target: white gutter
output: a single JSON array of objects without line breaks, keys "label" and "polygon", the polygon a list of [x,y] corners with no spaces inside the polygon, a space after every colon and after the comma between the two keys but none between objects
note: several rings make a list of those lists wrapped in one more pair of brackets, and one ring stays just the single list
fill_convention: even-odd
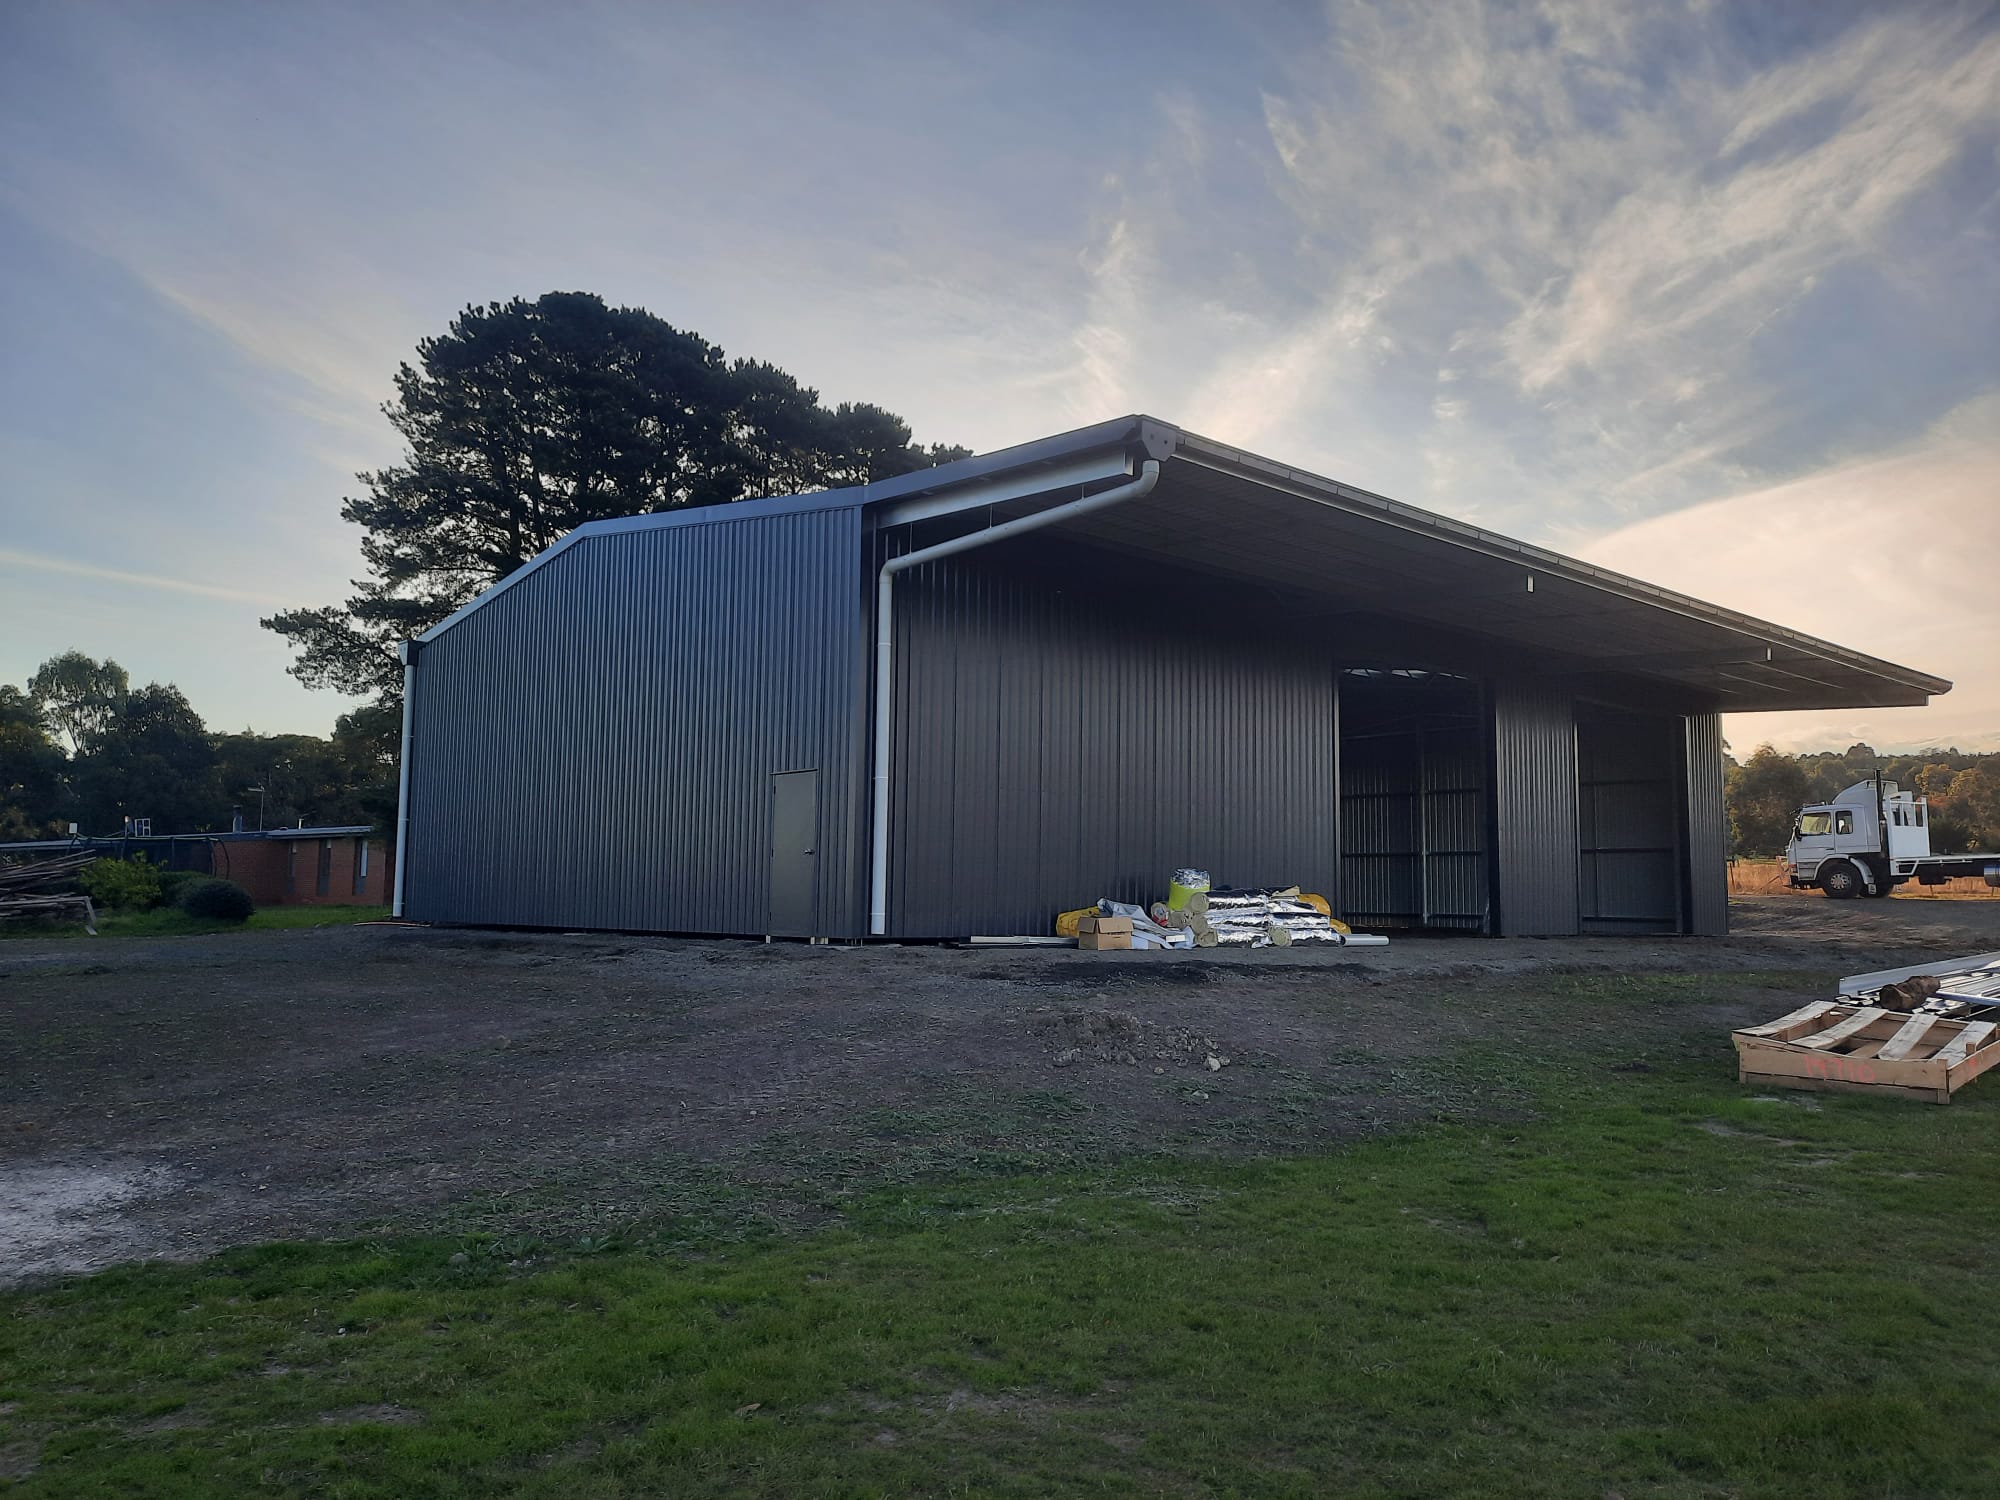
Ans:
[{"label": "white gutter", "polygon": [[886,935],[894,681],[893,668],[894,577],[898,572],[1146,496],[1154,489],[1160,474],[1159,460],[1146,459],[1138,476],[1124,485],[885,560],[880,569],[877,588],[877,641],[874,673],[873,788],[871,866],[871,936]]},{"label": "white gutter", "polygon": [[1106,480],[1128,478],[1132,472],[1131,458],[1123,448],[1086,455],[1056,466],[961,484],[933,495],[887,503],[877,518],[878,529],[978,508],[985,504],[996,504]]},{"label": "white gutter", "polygon": [[397,833],[394,850],[395,868],[392,915],[400,919],[404,915],[410,790],[410,755],[412,739],[412,705],[415,675],[415,661],[411,643],[406,641],[399,647],[404,666],[404,675],[400,749]]}]

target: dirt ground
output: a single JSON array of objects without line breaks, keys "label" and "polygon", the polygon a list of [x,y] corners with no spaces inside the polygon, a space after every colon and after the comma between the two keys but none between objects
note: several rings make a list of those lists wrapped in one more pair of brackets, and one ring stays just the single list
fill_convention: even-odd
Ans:
[{"label": "dirt ground", "polygon": [[[1142,1151],[1259,1152],[1305,1149],[1423,1118],[1503,1115],[1512,1106],[1503,1059],[1547,1043],[1551,995],[1571,996],[1561,1027],[1590,1029],[1604,1049],[1698,1046],[1730,1067],[1726,1033],[1849,973],[2000,948],[2000,902],[1765,900],[1737,900],[1729,939],[1398,939],[1385,949],[1140,953],[797,945],[367,927],[167,939],[0,942],[0,1285],[145,1257],[188,1258],[240,1241],[416,1230],[508,1237],[698,1239],[838,1213],[843,1194],[925,1174],[1071,1165]],[[1580,977],[1643,973],[1718,976],[1673,1013],[1619,1002],[1613,985],[1579,989]],[[1438,1063],[1465,1046],[1501,1060],[1484,1069]]]}]

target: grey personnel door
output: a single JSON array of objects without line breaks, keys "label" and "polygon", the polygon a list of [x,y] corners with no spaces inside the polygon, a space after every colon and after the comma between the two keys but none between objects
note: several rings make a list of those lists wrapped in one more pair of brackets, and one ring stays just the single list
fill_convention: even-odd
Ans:
[{"label": "grey personnel door", "polygon": [[772,774],[771,794],[768,935],[806,937],[816,936],[814,920],[816,887],[816,852],[818,821],[817,770],[806,770]]}]

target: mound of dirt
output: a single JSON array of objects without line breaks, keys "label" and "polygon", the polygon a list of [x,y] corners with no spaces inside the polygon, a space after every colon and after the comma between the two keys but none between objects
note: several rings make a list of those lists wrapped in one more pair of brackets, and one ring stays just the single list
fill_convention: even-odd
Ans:
[{"label": "mound of dirt", "polygon": [[1156,1072],[1168,1067],[1216,1071],[1230,1062],[1229,1050],[1214,1038],[1187,1027],[1149,1022],[1130,1012],[1094,1009],[1060,1011],[1031,1020],[1028,1031],[1048,1044],[1055,1067],[1102,1063],[1123,1066],[1153,1065]]}]

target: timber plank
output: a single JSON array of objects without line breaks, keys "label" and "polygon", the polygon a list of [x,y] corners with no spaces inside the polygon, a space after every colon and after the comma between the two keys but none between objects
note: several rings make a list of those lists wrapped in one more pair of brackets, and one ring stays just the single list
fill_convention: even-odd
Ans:
[{"label": "timber plank", "polygon": [[1888,1013],[1880,1007],[1865,1007],[1845,1019],[1817,1033],[1796,1039],[1796,1045],[1819,1050],[1829,1049],[1865,1030]]},{"label": "timber plank", "polygon": [[1939,1017],[1933,1014],[1918,1014],[1912,1016],[1880,1050],[1878,1056],[1887,1061],[1899,1060],[1906,1057],[1922,1042]]},{"label": "timber plank", "polygon": [[1936,1059],[1948,1066],[1964,1062],[1975,1049],[1986,1046],[1993,1037],[1996,1027],[1994,1022],[1978,1021],[1966,1023],[1956,1036],[1936,1053]]},{"label": "timber plank", "polygon": [[1830,1012],[1847,1010],[1836,1002],[1819,1001],[1800,1008],[1774,1021],[1757,1026],[1740,1029],[1739,1035],[1777,1038],[1786,1040],[1814,1029],[1817,1023]]}]

